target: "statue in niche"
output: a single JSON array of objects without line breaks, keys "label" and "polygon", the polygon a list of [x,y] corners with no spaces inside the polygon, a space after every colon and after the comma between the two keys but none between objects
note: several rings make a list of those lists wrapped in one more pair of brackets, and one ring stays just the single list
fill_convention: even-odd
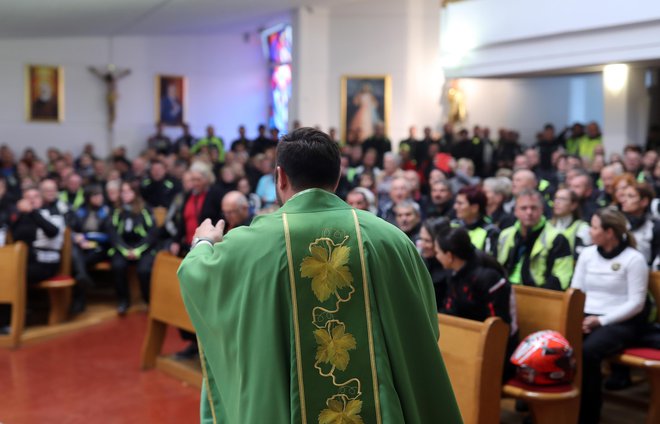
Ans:
[{"label": "statue in niche", "polygon": [[453,124],[465,122],[467,114],[465,100],[465,96],[459,85],[459,80],[452,80],[447,93],[447,98],[449,105],[448,121]]},{"label": "statue in niche", "polygon": [[100,70],[97,68],[91,66],[88,68],[92,73],[100,78],[106,85],[106,98],[108,118],[108,129],[112,131],[116,116],[116,104],[118,97],[117,83],[118,81],[131,73],[130,69],[118,70],[115,65],[109,64],[105,70]]}]

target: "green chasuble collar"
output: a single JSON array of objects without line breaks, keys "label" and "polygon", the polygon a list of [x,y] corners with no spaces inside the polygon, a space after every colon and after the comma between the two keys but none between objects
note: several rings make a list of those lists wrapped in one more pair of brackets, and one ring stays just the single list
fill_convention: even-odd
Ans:
[{"label": "green chasuble collar", "polygon": [[[336,423],[341,422],[381,422],[376,368],[374,352],[368,282],[366,276],[362,238],[357,215],[353,209],[349,209],[332,194],[318,190],[309,190],[289,200],[282,209],[287,253],[293,312],[298,381],[301,403],[302,422]],[[294,212],[299,205],[306,211],[317,209],[325,211],[322,224],[309,214],[300,215]]]}]

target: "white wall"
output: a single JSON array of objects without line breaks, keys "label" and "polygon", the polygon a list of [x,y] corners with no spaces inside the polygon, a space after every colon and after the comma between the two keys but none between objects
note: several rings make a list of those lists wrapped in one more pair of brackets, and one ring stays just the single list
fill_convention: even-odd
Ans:
[{"label": "white wall", "polygon": [[392,83],[390,122],[388,133],[394,144],[407,135],[407,128],[411,125],[438,127],[441,117],[440,95],[441,77],[439,62],[439,6],[436,0],[366,0],[358,2],[320,8],[303,8],[297,11],[293,21],[296,46],[294,94],[291,118],[300,119],[303,125],[321,125],[323,129],[332,126],[340,130],[340,83],[342,75],[390,75]]},{"label": "white wall", "polygon": [[530,144],[535,142],[535,134],[540,131],[545,123],[552,123],[559,132],[565,126],[577,122],[585,123],[593,120],[602,125],[603,119],[603,95],[602,78],[600,74],[583,74],[579,75],[536,78],[504,79],[462,79],[459,84],[465,94],[468,116],[465,125],[469,129],[476,124],[491,127],[491,137],[496,137],[498,128],[510,128],[520,132],[522,143]]},{"label": "white wall", "polygon": [[660,58],[660,2],[645,0],[631,0],[624,2],[617,0],[557,0],[550,2],[519,0],[473,0],[449,4],[442,12],[442,36],[443,66],[448,75],[454,77],[471,77],[498,76],[611,63],[650,60]]},{"label": "white wall", "polygon": [[[0,143],[6,143],[20,152],[27,146],[32,146],[41,154],[51,145],[78,154],[85,142],[94,142],[100,154],[107,153],[108,134],[106,128],[105,85],[87,70],[88,66],[104,67],[111,61],[120,68],[129,68],[133,72],[118,83],[119,96],[114,135],[115,145],[127,145],[130,154],[135,154],[145,147],[146,139],[153,131],[155,119],[155,78],[157,74],[185,75],[188,82],[188,112],[186,117],[195,135],[202,135],[207,124],[213,124],[226,143],[235,138],[237,126],[242,123],[248,127],[248,136],[256,135],[256,125],[267,121],[268,105],[268,73],[258,37],[245,42],[240,34],[233,35],[158,37],[123,37],[115,39],[111,54],[109,39],[93,37],[54,39],[0,39],[0,92]],[[24,69],[26,64],[49,64],[63,66],[65,78],[65,117],[62,123],[28,123],[25,118]],[[179,129],[167,129],[171,135],[178,136]]]}]

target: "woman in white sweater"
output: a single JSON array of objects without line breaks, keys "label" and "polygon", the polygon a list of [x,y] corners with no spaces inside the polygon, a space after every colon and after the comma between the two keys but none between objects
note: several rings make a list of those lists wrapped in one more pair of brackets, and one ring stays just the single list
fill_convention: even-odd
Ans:
[{"label": "woman in white sweater", "polygon": [[582,398],[580,423],[596,423],[600,422],[601,396],[601,363],[603,359],[619,352],[634,343],[644,322],[643,312],[647,293],[649,270],[644,256],[637,250],[634,238],[627,228],[626,217],[613,206],[598,210],[592,218],[590,232],[593,245],[585,248],[579,256],[572,281],[572,287],[582,290],[586,294],[585,315],[582,326],[585,337],[583,348],[583,369]]}]

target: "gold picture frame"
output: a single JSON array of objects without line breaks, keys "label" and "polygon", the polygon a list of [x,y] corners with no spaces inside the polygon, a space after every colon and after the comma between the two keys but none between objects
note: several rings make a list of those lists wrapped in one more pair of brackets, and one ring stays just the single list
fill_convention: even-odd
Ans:
[{"label": "gold picture frame", "polygon": [[165,125],[174,126],[181,126],[185,121],[187,110],[186,100],[187,94],[187,81],[184,76],[170,75],[157,75],[155,82],[155,120]]},{"label": "gold picture frame", "polygon": [[64,73],[62,67],[51,65],[26,65],[25,70],[25,88],[26,120],[33,122],[62,122],[64,118]]},{"label": "gold picture frame", "polygon": [[389,75],[343,75],[341,79],[341,139],[343,143],[356,144],[361,142],[373,134],[375,126],[383,123],[386,135],[389,130],[389,122],[391,99],[391,79]]}]

